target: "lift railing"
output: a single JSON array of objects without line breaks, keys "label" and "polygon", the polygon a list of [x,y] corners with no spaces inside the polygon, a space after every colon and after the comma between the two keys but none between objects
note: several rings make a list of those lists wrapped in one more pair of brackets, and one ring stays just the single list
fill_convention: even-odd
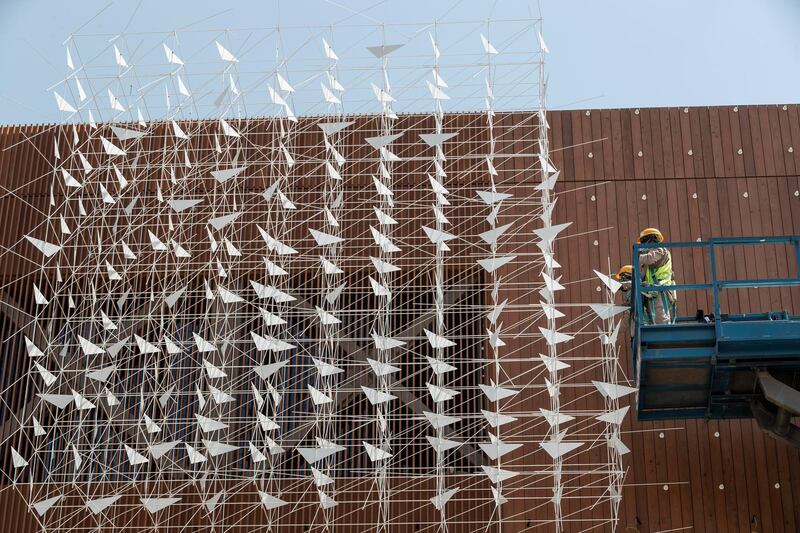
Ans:
[{"label": "lift railing", "polygon": [[[642,327],[669,328],[670,324],[660,325],[646,324],[641,318],[645,316],[642,294],[655,292],[674,291],[678,294],[687,291],[710,291],[712,295],[711,303],[716,330],[718,335],[723,312],[720,301],[720,292],[729,289],[737,289],[795,287],[800,287],[800,235],[790,236],[715,238],[700,242],[672,242],[637,244],[633,246],[632,268],[634,273],[642,273],[639,257],[639,251],[662,247],[670,250],[679,249],[701,249],[707,251],[710,264],[710,283],[680,283],[682,272],[676,272],[678,279],[674,285],[654,285],[646,284],[640,275],[634,275],[632,282],[632,310],[636,327],[634,334],[634,347],[638,346]],[[765,245],[793,247],[795,277],[779,278],[741,279],[742,280],[719,279],[717,269],[718,256],[722,249],[733,247],[760,246]]]}]

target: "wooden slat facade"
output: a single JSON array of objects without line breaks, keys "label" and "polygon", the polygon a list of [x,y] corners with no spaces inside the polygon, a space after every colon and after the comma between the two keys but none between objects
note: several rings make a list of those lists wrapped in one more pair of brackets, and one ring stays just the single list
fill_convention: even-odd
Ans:
[{"label": "wooden slat facade", "polygon": [[[797,172],[800,117],[796,105],[701,108],[664,108],[555,112],[550,120],[556,167],[563,169],[556,220],[576,220],[566,239],[575,240],[577,253],[589,251],[593,268],[608,270],[630,262],[631,244],[642,227],[659,227],[670,241],[706,240],[711,237],[797,234],[800,229],[800,185]],[[800,452],[763,434],[752,421],[679,421],[644,423],[628,418],[626,428],[632,436],[621,524],[626,531],[785,532],[800,531]],[[734,279],[798,275],[792,250],[757,249],[738,255],[731,251],[718,260],[718,275]],[[742,290],[722,299],[730,312],[786,309],[797,313],[800,294],[796,291]],[[709,263],[700,252],[674,253],[675,276],[686,283],[708,281]],[[691,314],[698,308],[710,309],[707,295],[681,294],[680,314]],[[567,261],[565,279],[586,278],[586,269]],[[587,295],[569,286],[566,300],[585,301]]]},{"label": "wooden slat facade", "polygon": [[[549,114],[552,161],[562,172],[556,190],[559,197],[554,222],[574,221],[555,244],[567,290],[558,294],[558,302],[599,302],[599,281],[592,276],[592,269],[609,272],[630,261],[631,244],[642,227],[658,226],[670,241],[691,241],[726,236],[800,234],[800,105],[560,111]],[[676,421],[641,424],[630,414],[624,424],[625,440],[633,452],[624,458],[627,471],[618,531],[649,533],[673,531],[720,532],[800,532],[800,452],[768,437],[752,421]],[[35,180],[50,173],[53,141],[45,126],[0,127],[0,191],[0,223],[5,229],[0,240],[5,247],[18,242],[22,233],[40,221],[47,201],[49,179]],[[531,113],[498,114],[495,133],[501,141],[501,153],[528,155],[507,158],[498,164],[499,184],[527,187],[536,167],[535,118]],[[796,275],[795,259],[786,250],[752,249],[742,254],[724,253],[717,268],[720,276],[739,279]],[[547,485],[519,486],[517,494],[504,508],[504,532],[548,531]],[[727,294],[723,302],[731,312],[786,309],[800,314],[800,291],[742,290]],[[19,533],[38,531],[34,519],[13,490],[0,493],[4,524],[13,524]],[[699,250],[674,254],[675,273],[681,281],[703,283],[709,276],[708,260]],[[447,115],[445,130],[471,128],[470,139],[477,145],[485,145],[480,114]],[[683,315],[710,308],[707,294],[681,294],[680,310]],[[429,521],[428,512],[399,507],[397,513],[405,518],[396,531],[420,531],[409,524]],[[572,391],[573,408],[586,411],[602,409],[599,396]],[[24,357],[4,357],[4,371],[9,375],[24,375],[29,361]],[[4,297],[10,302],[31,301],[28,286],[13,285]],[[606,509],[584,510],[565,501],[565,515],[575,511],[581,519],[602,516]],[[516,426],[516,437],[542,438],[543,427],[523,424]],[[29,270],[29,265],[6,253],[5,275]],[[412,131],[427,132],[432,122],[424,117],[402,117]],[[547,397],[540,391],[521,400],[526,410],[536,411]],[[464,505],[453,510],[479,523],[487,513]],[[594,449],[581,457],[586,461],[603,462],[605,453]],[[13,322],[3,322],[0,338],[9,339]],[[586,367],[586,382],[599,377],[599,370]],[[16,190],[28,203],[11,199],[6,190]],[[580,522],[569,522],[568,531],[585,531]],[[532,456],[536,465],[548,462],[541,452]],[[626,371],[630,377],[629,351],[623,351]],[[22,344],[16,342],[11,353],[24,354]],[[21,405],[19,398],[3,398],[8,405]],[[470,147],[454,149],[456,155],[472,153]],[[528,268],[521,275],[538,276],[538,269]],[[464,172],[475,172],[473,163],[464,163]],[[360,531],[341,525],[339,531]],[[33,142],[23,142],[23,136],[33,137]],[[512,214],[524,219],[525,211]]]}]

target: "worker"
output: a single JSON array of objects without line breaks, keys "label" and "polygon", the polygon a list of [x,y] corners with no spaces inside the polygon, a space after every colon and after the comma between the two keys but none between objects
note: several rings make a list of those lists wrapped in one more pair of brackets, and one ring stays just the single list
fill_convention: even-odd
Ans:
[{"label": "worker", "polygon": [[616,280],[621,284],[620,290],[623,295],[623,306],[630,306],[631,304],[632,273],[632,265],[623,265],[613,277]]},{"label": "worker", "polygon": [[[649,285],[663,286],[668,285],[675,285],[671,254],[667,248],[662,247],[639,250],[639,262],[643,270],[642,277],[643,288]],[[651,324],[665,324],[674,323],[676,316],[675,310],[677,298],[675,290],[664,291],[643,292],[644,302],[644,322]],[[664,242],[664,235],[656,228],[645,228],[639,235],[638,242],[644,244]]]},{"label": "worker", "polygon": [[631,265],[624,265],[619,269],[617,273],[613,275],[613,278],[621,284],[620,291],[622,294],[622,302],[623,306],[628,307],[629,325],[629,332],[631,336],[633,336],[634,328],[633,319],[632,296],[631,292],[632,288],[632,275],[633,269]]}]

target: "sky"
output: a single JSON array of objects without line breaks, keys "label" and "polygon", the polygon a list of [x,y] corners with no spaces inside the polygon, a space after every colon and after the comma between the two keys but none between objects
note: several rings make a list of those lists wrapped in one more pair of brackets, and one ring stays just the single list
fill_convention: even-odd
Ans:
[{"label": "sky", "polygon": [[[298,85],[298,114],[320,112],[318,79],[326,64],[320,37],[328,36],[341,56],[342,84],[353,90],[344,112],[370,112],[370,83],[380,83],[378,61],[367,54],[365,46],[383,43],[407,44],[391,58],[400,68],[394,82],[404,100],[397,111],[429,112],[423,75],[401,66],[428,62],[431,53],[427,34],[434,31],[442,49],[443,75],[448,81],[452,98],[445,111],[469,111],[483,108],[480,32],[501,46],[496,73],[500,108],[531,109],[536,105],[536,79],[532,61],[539,57],[536,31],[541,29],[550,52],[544,56],[548,78],[548,108],[559,109],[800,103],[800,3],[795,0],[675,0],[668,2],[633,0],[490,0],[271,0],[226,2],[203,0],[85,0],[69,2],[54,0],[0,0],[0,124],[52,123],[66,119],[56,107],[52,90],[70,74],[65,62],[64,40],[74,34],[72,43],[82,59],[102,57],[106,68],[92,71],[92,83],[105,83],[109,66],[115,67],[111,40],[140,65],[141,84],[165,71],[161,41],[178,46],[193,69],[197,105],[185,111],[190,117],[213,113],[211,81],[220,74],[214,40],[221,40],[242,55],[239,67],[252,106],[242,111],[250,116],[273,113],[265,89],[276,69],[275,52],[278,41],[288,58],[282,72]],[[163,93],[153,91],[140,105],[163,105]],[[417,84],[422,92],[402,91]],[[101,102],[94,112],[104,118]],[[542,25],[529,21],[542,15]]]}]

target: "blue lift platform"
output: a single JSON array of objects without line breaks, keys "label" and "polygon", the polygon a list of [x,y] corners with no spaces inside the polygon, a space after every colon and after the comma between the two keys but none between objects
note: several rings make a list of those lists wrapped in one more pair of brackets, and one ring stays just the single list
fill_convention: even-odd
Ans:
[{"label": "blue lift platform", "polygon": [[[633,272],[640,272],[639,251],[660,246],[673,250],[699,247],[706,254],[710,265],[710,283],[682,284],[663,287],[647,286],[635,275],[632,283],[633,321],[632,344],[633,366],[638,386],[638,419],[645,420],[754,418],[765,431],[800,448],[800,428],[792,424],[792,418],[800,415],[800,317],[783,309],[744,314],[727,314],[720,304],[720,293],[734,289],[800,287],[800,236],[781,237],[717,238],[702,242],[636,244],[633,250]],[[726,280],[718,279],[717,264],[725,248],[734,248],[733,253],[742,253],[748,245],[762,251],[765,246],[782,246],[793,256],[795,278]],[[643,320],[642,292],[658,292],[665,290],[675,290],[679,300],[685,291],[709,291],[713,296],[709,315],[699,310],[695,317],[679,317],[671,324],[652,325]]]}]

